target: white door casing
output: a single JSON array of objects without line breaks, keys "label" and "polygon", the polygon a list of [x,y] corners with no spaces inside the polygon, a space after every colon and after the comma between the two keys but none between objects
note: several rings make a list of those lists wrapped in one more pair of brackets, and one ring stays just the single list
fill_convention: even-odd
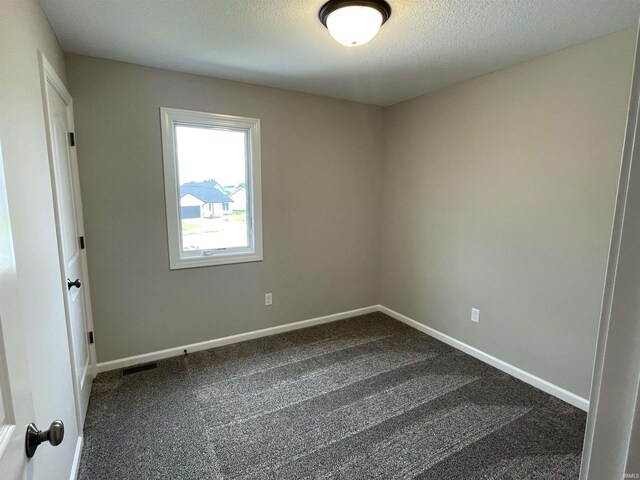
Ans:
[{"label": "white door casing", "polygon": [[[92,329],[92,322],[86,252],[81,246],[80,237],[84,237],[84,233],[77,160],[75,149],[70,140],[70,133],[74,132],[72,98],[62,82],[41,53],[40,57],[44,98],[45,118],[50,161],[61,273],[61,286],[64,298],[70,352],[79,426],[83,425],[87,409],[95,365],[95,352],[89,342],[89,333]],[[79,286],[69,286],[68,282],[77,282]]]},{"label": "white door casing", "polygon": [[634,69],[614,219],[591,388],[590,400],[580,476],[581,480],[640,478],[640,453],[637,435],[640,431],[640,422],[636,416],[640,411],[640,256],[638,251],[640,243],[640,34],[637,34]]}]

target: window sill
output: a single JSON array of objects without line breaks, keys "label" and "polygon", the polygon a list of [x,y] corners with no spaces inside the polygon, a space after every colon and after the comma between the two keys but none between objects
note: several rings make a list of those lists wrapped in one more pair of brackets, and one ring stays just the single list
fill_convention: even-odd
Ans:
[{"label": "window sill", "polygon": [[259,262],[263,260],[262,254],[252,253],[253,254],[232,255],[226,256],[222,255],[216,256],[207,256],[187,258],[182,258],[170,261],[170,270],[174,270],[203,267],[245,263]]}]

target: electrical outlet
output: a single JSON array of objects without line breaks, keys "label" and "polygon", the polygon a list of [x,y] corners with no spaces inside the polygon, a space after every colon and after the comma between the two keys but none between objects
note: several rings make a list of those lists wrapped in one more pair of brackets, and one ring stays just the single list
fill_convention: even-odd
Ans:
[{"label": "electrical outlet", "polygon": [[477,323],[479,323],[479,319],[480,313],[479,309],[473,308],[471,310],[471,321]]},{"label": "electrical outlet", "polygon": [[272,305],[272,301],[273,301],[272,297],[272,293],[268,293],[266,294],[265,295],[265,305],[268,306]]}]

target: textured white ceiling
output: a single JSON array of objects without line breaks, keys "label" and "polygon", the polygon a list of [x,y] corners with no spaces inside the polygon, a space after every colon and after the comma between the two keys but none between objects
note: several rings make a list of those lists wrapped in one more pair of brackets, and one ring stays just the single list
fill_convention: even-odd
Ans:
[{"label": "textured white ceiling", "polygon": [[146,65],[381,105],[389,105],[577,43],[637,24],[640,7],[640,0],[389,0],[393,10],[392,16],[371,43],[355,48],[348,48],[336,43],[318,20],[317,13],[324,0],[41,0],[42,5],[65,51]]}]

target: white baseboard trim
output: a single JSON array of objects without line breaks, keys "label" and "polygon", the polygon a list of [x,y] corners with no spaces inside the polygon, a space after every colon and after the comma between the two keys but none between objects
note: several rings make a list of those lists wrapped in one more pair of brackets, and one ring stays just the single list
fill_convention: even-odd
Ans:
[{"label": "white baseboard trim", "polygon": [[331,322],[378,311],[383,313],[441,341],[537,388],[587,412],[590,404],[588,400],[523,370],[451,337],[382,305],[376,305],[325,316],[230,336],[124,358],[96,364],[97,373],[118,369],[182,355],[185,349],[189,352],[194,352],[276,334]]},{"label": "white baseboard trim", "polygon": [[332,322],[364,314],[376,312],[380,309],[378,305],[366,307],[334,314],[263,329],[192,344],[172,348],[100,363],[96,365],[97,373],[118,369],[182,355],[185,349],[189,352],[194,352],[253,339]]},{"label": "white baseboard trim", "polygon": [[77,441],[70,476],[70,480],[76,480],[78,475],[81,457],[83,446],[83,436],[79,436]]},{"label": "white baseboard trim", "polygon": [[379,311],[445,343],[486,363],[545,392],[558,398],[584,411],[588,411],[589,407],[589,401],[577,395],[547,381],[464,343],[408,317],[379,304],[378,309]]}]

